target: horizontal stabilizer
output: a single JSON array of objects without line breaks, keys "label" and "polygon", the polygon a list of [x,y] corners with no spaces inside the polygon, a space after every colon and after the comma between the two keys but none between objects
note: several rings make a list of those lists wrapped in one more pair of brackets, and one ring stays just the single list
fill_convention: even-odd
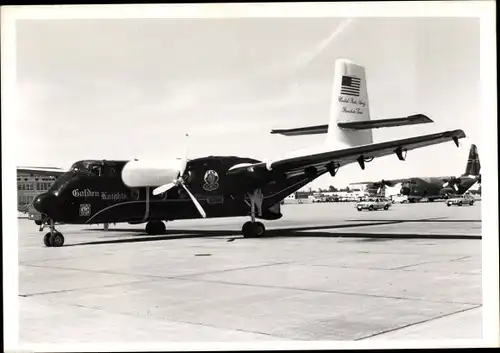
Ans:
[{"label": "horizontal stabilizer", "polygon": [[339,122],[337,124],[340,128],[357,130],[370,129],[380,128],[387,127],[391,127],[420,124],[431,123],[434,121],[426,116],[422,114],[417,114],[406,117],[400,118],[394,118],[374,120],[361,121],[343,122]]},{"label": "horizontal stabilizer", "polygon": [[[381,128],[420,124],[433,123],[433,120],[422,114],[419,114],[401,118],[394,118],[374,120],[343,122],[337,122],[338,127],[345,129],[359,130]],[[287,136],[297,136],[304,135],[323,134],[328,133],[328,125],[315,125],[317,126],[312,126],[290,129],[282,129],[272,130],[270,134],[279,134]]]},{"label": "horizontal stabilizer", "polygon": [[305,127],[300,128],[288,129],[283,129],[273,130],[272,129],[271,134],[279,134],[287,136],[311,135],[314,134],[323,134],[328,132],[328,126],[326,123],[325,125],[321,125]]}]

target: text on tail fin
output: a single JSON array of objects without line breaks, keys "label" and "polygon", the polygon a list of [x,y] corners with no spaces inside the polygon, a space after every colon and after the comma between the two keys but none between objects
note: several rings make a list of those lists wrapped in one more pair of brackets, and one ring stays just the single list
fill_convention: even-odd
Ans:
[{"label": "text on tail fin", "polygon": [[338,59],[335,63],[334,78],[332,92],[332,101],[328,131],[327,144],[341,144],[349,146],[357,146],[369,144],[373,142],[371,130],[355,130],[342,128],[338,123],[349,123],[369,121],[370,117],[365,68],[350,61],[345,59]]}]

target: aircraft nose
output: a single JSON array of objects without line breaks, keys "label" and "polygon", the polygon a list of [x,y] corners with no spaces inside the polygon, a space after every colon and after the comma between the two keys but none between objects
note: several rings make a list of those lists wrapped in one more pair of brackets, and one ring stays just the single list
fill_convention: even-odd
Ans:
[{"label": "aircraft nose", "polygon": [[410,188],[408,187],[402,187],[400,191],[401,194],[404,195],[409,195],[410,191]]},{"label": "aircraft nose", "polygon": [[53,208],[55,203],[56,197],[54,194],[50,193],[39,194],[33,201],[33,206],[38,212],[46,214],[50,216],[52,212],[51,211]]}]

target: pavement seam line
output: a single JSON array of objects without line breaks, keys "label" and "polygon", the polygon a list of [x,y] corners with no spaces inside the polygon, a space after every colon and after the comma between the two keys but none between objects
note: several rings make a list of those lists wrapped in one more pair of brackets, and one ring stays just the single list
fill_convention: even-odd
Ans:
[{"label": "pavement seam line", "polygon": [[476,304],[476,306],[471,307],[449,313],[444,314],[430,319],[424,320],[406,325],[401,326],[397,328],[386,330],[360,338],[355,339],[355,341],[362,340],[373,337],[400,330],[406,328],[432,321],[446,317],[456,314],[462,313],[464,312],[482,307],[482,304]]},{"label": "pavement seam line", "polygon": [[166,276],[148,275],[138,274],[134,274],[119,272],[113,272],[97,270],[82,269],[66,267],[40,265],[26,264],[22,265],[25,266],[36,267],[43,268],[50,268],[64,270],[106,274],[115,275],[134,277],[142,277],[158,279],[169,279],[182,278],[192,276],[197,276],[204,275],[215,274],[233,271],[242,270],[253,269],[263,267],[268,267],[272,266],[290,264],[299,261],[293,261],[289,262],[269,263],[268,264],[256,265],[244,267],[206,272],[187,274],[182,275]]},{"label": "pavement seam line", "polygon": [[469,257],[471,256],[463,256],[461,257],[452,259],[442,260],[426,261],[419,263],[408,265],[397,267],[391,268],[387,270],[398,270],[405,269],[411,267],[417,266],[425,264],[430,264],[444,262],[455,261]]},{"label": "pavement seam line", "polygon": [[[235,331],[255,334],[259,334],[272,337],[289,339],[290,338],[278,336],[263,332],[242,329],[236,328],[231,328],[223,327],[196,322],[175,319],[171,319],[167,317],[161,316],[154,316],[155,319],[165,320],[172,323],[181,323],[186,324],[206,327],[230,331]],[[139,318],[145,318],[148,316],[143,316],[136,314],[125,312],[109,312],[104,309],[92,306],[83,305],[83,304],[62,303],[53,300],[49,300],[49,302],[60,304],[68,306],[80,307],[81,308],[99,311],[109,314],[121,315],[134,317]]]},{"label": "pavement seam line", "polygon": [[130,282],[117,283],[108,285],[96,286],[95,286],[80,288],[65,289],[61,290],[51,291],[35,293],[23,294],[18,294],[18,296],[26,298],[43,295],[46,295],[62,293],[78,291],[83,290],[97,289],[102,288],[106,288],[123,285],[130,284],[134,284],[148,282],[155,281],[155,279],[144,279],[146,280],[142,280]]},{"label": "pavement seam line", "polygon": [[[363,293],[357,293],[326,290],[320,290],[304,288],[300,288],[277,286],[264,285],[260,284],[238,283],[215,280],[211,280],[196,278],[191,278],[189,277],[208,275],[213,273],[191,274],[187,275],[171,276],[138,275],[126,275],[122,273],[107,272],[91,270],[87,270],[45,266],[35,265],[30,266],[35,267],[51,268],[72,270],[86,272],[128,276],[147,277],[152,279],[137,281],[140,282],[152,282],[164,280],[178,280],[198,282],[218,283],[222,284],[269,288],[274,288],[290,290],[296,290],[321,293],[332,293],[349,295],[364,296],[393,299],[412,300],[424,301],[441,303],[460,304],[477,305],[477,303],[460,302],[456,302],[411,298],[387,296]],[[286,264],[287,263],[276,263],[272,264],[267,264],[251,267],[252,268],[256,268],[263,267]],[[232,269],[224,270],[225,272],[238,270],[246,268],[240,268],[236,269]],[[85,290],[89,288],[82,288],[78,289],[74,289],[74,291],[79,290]],[[132,282],[122,283],[123,284],[131,283]],[[100,286],[104,288],[108,286]]]},{"label": "pavement seam line", "polygon": [[483,304],[464,302],[454,302],[438,300],[421,299],[417,298],[399,297],[379,295],[374,294],[345,292],[329,290],[323,290],[304,288],[276,286],[257,284],[239,283],[214,280],[199,279],[183,278],[175,277],[177,278],[168,278],[174,280],[200,282],[215,283],[231,285],[240,286],[258,287],[267,288],[272,288],[276,289],[304,291],[308,292],[330,294],[338,294],[370,297],[401,300],[421,301],[437,303],[457,304],[462,305],[481,305]]}]

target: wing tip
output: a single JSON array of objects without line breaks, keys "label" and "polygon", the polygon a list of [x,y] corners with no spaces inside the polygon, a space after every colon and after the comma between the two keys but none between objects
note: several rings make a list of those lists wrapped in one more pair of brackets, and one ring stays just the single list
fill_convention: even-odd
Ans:
[{"label": "wing tip", "polygon": [[428,123],[432,123],[434,122],[431,118],[424,114],[419,113],[419,114],[410,115],[408,118],[413,119],[419,119],[421,124]]}]

